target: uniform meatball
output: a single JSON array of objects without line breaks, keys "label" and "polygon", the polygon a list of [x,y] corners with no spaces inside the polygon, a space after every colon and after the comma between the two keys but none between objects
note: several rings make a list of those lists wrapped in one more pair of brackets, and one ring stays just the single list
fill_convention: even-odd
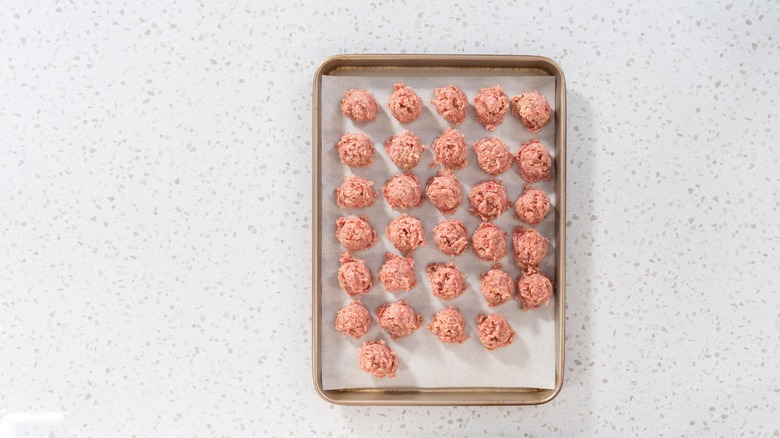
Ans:
[{"label": "uniform meatball", "polygon": [[392,162],[402,169],[409,170],[415,167],[418,163],[426,147],[420,143],[419,137],[409,131],[405,131],[401,134],[392,136],[385,142],[385,150]]},{"label": "uniform meatball", "polygon": [[380,305],[376,310],[379,324],[394,340],[411,334],[421,326],[423,318],[420,314],[415,315],[414,311],[403,299],[402,301]]},{"label": "uniform meatball", "polygon": [[511,102],[512,110],[512,114],[517,117],[530,133],[534,134],[540,132],[545,125],[550,121],[552,112],[548,101],[543,95],[537,92],[533,92],[525,91],[523,94],[513,97]]},{"label": "uniform meatball", "polygon": [[373,205],[377,196],[377,192],[373,187],[374,182],[355,175],[346,175],[344,181],[335,191],[337,204],[342,208],[364,208]]},{"label": "uniform meatball", "polygon": [[371,374],[376,377],[381,378],[387,377],[391,378],[395,377],[398,368],[397,355],[381,340],[379,341],[368,341],[364,343],[359,353],[359,365],[362,370]]},{"label": "uniform meatball", "polygon": [[388,106],[392,115],[401,123],[408,123],[418,118],[422,112],[423,102],[413,90],[403,84],[394,84],[394,91],[390,97],[388,102]]},{"label": "uniform meatball", "polygon": [[430,102],[436,109],[439,115],[451,123],[456,124],[462,123],[466,116],[468,104],[468,99],[466,95],[463,91],[452,85],[434,90],[434,99]]},{"label": "uniform meatball", "polygon": [[520,175],[528,182],[532,183],[537,181],[548,180],[552,179],[552,158],[543,144],[536,139],[533,139],[528,142],[522,144],[520,148],[515,155],[515,158],[518,163]]},{"label": "uniform meatball", "polygon": [[357,122],[362,123],[375,120],[377,112],[377,104],[371,92],[367,90],[358,90],[353,89],[345,91],[345,96],[341,103],[341,110],[345,116],[351,118]]},{"label": "uniform meatball", "polygon": [[371,327],[371,317],[369,312],[358,300],[351,303],[337,312],[335,324],[335,329],[340,332],[346,335],[357,339],[365,335]]},{"label": "uniform meatball", "polygon": [[349,253],[346,252],[341,255],[340,260],[341,265],[338,271],[338,281],[340,285],[345,291],[349,295],[353,297],[358,297],[369,292],[373,285],[373,280],[371,272],[366,266],[364,260],[351,257]]},{"label": "uniform meatball", "polygon": [[510,207],[510,202],[508,198],[506,189],[499,181],[489,180],[480,183],[474,186],[469,195],[469,202],[471,206],[471,211],[485,221],[493,220],[499,216]]},{"label": "uniform meatball", "polygon": [[515,284],[510,275],[506,271],[502,270],[500,264],[495,264],[493,268],[481,274],[480,279],[480,289],[488,305],[492,307],[501,305],[510,300],[515,290]]},{"label": "uniform meatball", "polygon": [[437,337],[442,343],[453,343],[462,344],[468,338],[465,332],[465,320],[460,310],[456,307],[447,307],[434,315],[430,323],[427,325],[427,329]]},{"label": "uniform meatball", "polygon": [[487,137],[474,143],[474,149],[477,156],[477,160],[480,167],[483,171],[491,175],[498,175],[504,172],[510,168],[514,162],[514,158],[506,144],[500,139],[496,137]]},{"label": "uniform meatball", "polygon": [[434,140],[432,147],[434,154],[434,160],[433,165],[440,164],[444,167],[453,170],[457,170],[466,167],[467,161],[468,145],[464,136],[458,131],[448,127],[441,135]]},{"label": "uniform meatball", "polygon": [[433,295],[441,299],[446,300],[454,299],[462,294],[466,288],[465,278],[460,270],[451,262],[447,264],[441,263],[430,264],[426,270],[430,282]]},{"label": "uniform meatball", "polygon": [[346,165],[352,167],[367,167],[372,165],[375,154],[375,150],[370,138],[366,135],[362,133],[345,133],[341,135],[339,142],[335,146],[339,154],[341,161]]},{"label": "uniform meatball", "polygon": [[478,331],[479,339],[488,350],[493,350],[502,347],[510,345],[515,337],[515,332],[503,316],[499,314],[492,314],[490,315],[481,315],[477,317]]},{"label": "uniform meatball", "polygon": [[507,254],[507,233],[502,230],[490,222],[482,222],[474,232],[472,238],[472,245],[475,253],[480,259],[495,262]]},{"label": "uniform meatball", "polygon": [[370,224],[365,216],[357,217],[353,216],[341,217],[337,219],[337,238],[342,245],[349,251],[353,252],[367,249],[374,245],[377,240],[376,232]]},{"label": "uniform meatball", "polygon": [[517,299],[521,304],[522,310],[529,310],[547,304],[552,296],[553,289],[550,279],[539,273],[534,273],[529,275],[525,275],[520,278],[518,282],[518,290]]},{"label": "uniform meatball", "polygon": [[399,251],[406,252],[412,251],[416,248],[425,244],[424,229],[421,221],[414,217],[405,214],[395,219],[388,224],[385,231],[388,239]]},{"label": "uniform meatball", "polygon": [[414,268],[414,258],[405,258],[392,253],[386,253],[385,260],[378,273],[378,279],[383,285],[386,290],[391,292],[402,291],[407,291],[415,287],[417,283]]},{"label": "uniform meatball", "polygon": [[440,223],[433,228],[434,241],[439,251],[447,255],[453,256],[457,256],[463,253],[468,248],[468,236],[467,231],[460,220],[448,220]]},{"label": "uniform meatball", "polygon": [[429,177],[426,188],[426,195],[434,206],[445,215],[454,214],[461,205],[463,196],[461,185],[459,181],[452,172],[442,168],[438,176]]},{"label": "uniform meatball", "polygon": [[502,87],[498,86],[480,89],[474,100],[474,105],[478,122],[484,125],[487,130],[492,131],[496,130],[498,125],[502,123],[505,115],[509,108],[509,99]]},{"label": "uniform meatball", "polygon": [[397,209],[406,209],[416,207],[421,204],[423,199],[422,194],[422,189],[419,183],[418,177],[412,173],[403,173],[395,176],[389,179],[385,184],[383,188],[383,195],[390,206]]},{"label": "uniform meatball", "polygon": [[513,243],[515,260],[517,265],[524,273],[528,274],[538,272],[538,268],[540,263],[548,251],[549,243],[539,232],[533,229],[521,227],[517,227],[514,231],[513,236]]},{"label": "uniform meatball", "polygon": [[550,209],[550,202],[548,196],[542,191],[529,186],[524,191],[518,198],[514,206],[515,212],[518,219],[530,225],[538,225],[546,216]]}]

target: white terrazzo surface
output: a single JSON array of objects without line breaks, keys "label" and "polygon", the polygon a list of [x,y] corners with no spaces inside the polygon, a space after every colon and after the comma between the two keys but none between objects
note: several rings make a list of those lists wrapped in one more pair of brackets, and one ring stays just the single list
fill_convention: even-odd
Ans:
[{"label": "white terrazzo surface", "polygon": [[[0,9],[0,427],[0,437],[165,436],[444,436],[593,435],[777,436],[780,432],[780,171],[780,5],[777,1],[692,3],[666,0],[641,5],[598,2],[457,2],[447,7],[406,3],[350,1],[333,8],[319,2],[206,2],[5,2]],[[315,395],[310,378],[310,88],[314,68],[328,55],[350,52],[543,54],[560,62],[569,84],[568,335],[565,388],[555,401],[539,407],[430,407],[359,408],[330,406]]]}]

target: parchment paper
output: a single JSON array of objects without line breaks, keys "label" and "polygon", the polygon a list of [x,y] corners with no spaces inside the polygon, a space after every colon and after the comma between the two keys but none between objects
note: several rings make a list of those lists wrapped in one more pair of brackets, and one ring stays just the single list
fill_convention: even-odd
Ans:
[{"label": "parchment paper", "polygon": [[[432,262],[449,262],[452,258],[439,252],[433,242],[432,227],[446,219],[460,219],[471,235],[481,221],[469,212],[468,194],[474,185],[491,177],[479,168],[473,148],[474,141],[489,136],[497,136],[505,141],[514,154],[521,142],[537,137],[554,157],[554,118],[539,134],[531,135],[509,111],[496,131],[490,132],[477,122],[472,103],[479,88],[501,85],[510,98],[527,90],[537,90],[546,97],[555,111],[555,83],[553,77],[483,77],[324,76],[322,80],[322,219],[321,223],[322,277],[322,380],[325,389],[380,387],[528,387],[552,389],[555,382],[555,336],[554,303],[531,311],[522,311],[514,299],[493,309],[487,306],[479,288],[479,275],[493,265],[475,257],[471,248],[453,260],[466,276],[468,288],[459,298],[444,302],[432,295],[424,269]],[[403,213],[390,208],[380,193],[387,178],[402,172],[388,159],[383,144],[393,134],[407,129],[416,134],[428,148],[414,171],[425,189],[426,180],[439,171],[428,166],[433,162],[432,142],[448,126],[456,127],[469,142],[468,167],[455,172],[464,189],[463,202],[456,214],[444,217],[426,198],[422,206],[405,212],[422,220],[426,233],[426,245],[413,252],[418,285],[409,292],[387,293],[376,278],[386,252],[399,253],[385,237],[386,224]],[[355,257],[364,259],[374,278],[374,288],[360,300],[372,313],[372,329],[358,341],[334,330],[336,312],[352,300],[338,285],[339,255],[345,251],[335,236],[337,218],[344,215],[366,215],[381,239],[369,250],[353,253]],[[402,299],[424,317],[423,326],[412,335],[393,341],[377,323],[375,310],[379,305]],[[377,379],[358,367],[358,352],[364,341],[383,339],[398,355],[399,367],[396,378]],[[379,193],[376,203],[370,208],[342,210],[336,205],[334,191],[350,173],[371,179]],[[343,132],[363,132],[371,137],[377,152],[374,164],[367,168],[350,168],[342,163],[334,146]],[[468,338],[464,344],[443,344],[425,328],[435,313],[448,305],[459,306],[466,320]],[[495,313],[503,314],[518,335],[510,346],[491,351],[486,350],[478,339],[475,320],[478,314]],[[470,104],[466,120],[459,126],[452,125],[439,116],[430,102],[434,88],[454,84],[467,94]],[[394,84],[403,82],[416,91],[425,104],[422,115],[415,121],[403,125],[393,118],[386,105]],[[380,109],[374,122],[359,124],[344,116],[339,107],[344,91],[353,88],[372,90]],[[540,270],[554,281],[555,225],[555,200],[554,181],[533,184],[547,193],[553,206],[547,218],[535,228],[551,241],[550,249]],[[516,280],[520,273],[513,260],[511,243],[512,229],[522,224],[510,209],[493,222],[509,235],[509,254],[499,262]],[[516,165],[495,179],[503,181],[513,204],[525,186]]]}]

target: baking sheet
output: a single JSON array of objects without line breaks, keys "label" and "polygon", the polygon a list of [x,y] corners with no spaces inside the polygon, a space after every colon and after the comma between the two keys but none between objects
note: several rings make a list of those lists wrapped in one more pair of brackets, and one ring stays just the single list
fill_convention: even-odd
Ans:
[{"label": "baking sheet", "polygon": [[[446,262],[453,259],[437,251],[430,230],[441,221],[454,218],[462,221],[471,235],[481,220],[468,212],[467,196],[472,186],[491,177],[479,169],[473,149],[469,148],[468,167],[455,172],[464,188],[463,204],[456,214],[444,217],[426,198],[422,206],[405,211],[423,222],[426,233],[426,245],[413,252],[418,285],[409,292],[388,293],[375,278],[387,252],[399,253],[385,237],[384,226],[403,212],[391,209],[381,195],[381,187],[388,178],[401,172],[384,153],[384,143],[393,134],[407,129],[419,136],[428,149],[415,170],[422,185],[439,170],[428,167],[433,162],[432,141],[450,124],[440,117],[430,103],[434,88],[452,84],[465,91],[471,103],[479,88],[501,85],[510,97],[527,90],[537,90],[545,96],[555,111],[555,78],[545,76],[411,77],[397,76],[324,76],[322,80],[321,135],[322,155],[321,267],[322,271],[321,339],[322,384],[324,389],[375,388],[521,387],[551,389],[555,388],[555,324],[553,299],[547,306],[523,313],[515,300],[494,308],[487,307],[479,288],[479,275],[493,265],[477,258],[470,249],[453,261],[465,274],[468,286],[464,294],[454,300],[442,301],[432,295],[424,269],[429,263]],[[337,282],[338,258],[344,249],[334,236],[337,217],[350,214],[367,216],[381,238],[373,248],[352,254],[365,260],[374,277],[374,288],[360,299],[373,315],[372,329],[358,341],[333,329],[336,312],[352,301]],[[489,136],[497,136],[504,140],[514,153],[524,141],[535,137],[541,140],[554,158],[555,118],[539,133],[532,136],[510,112],[496,131],[488,132],[477,121],[471,105],[465,122],[456,127],[466,138],[470,146],[477,140]],[[423,327],[411,335],[394,341],[377,324],[375,310],[380,304],[405,299],[424,319]],[[359,369],[357,356],[363,341],[383,339],[398,355],[399,369],[395,379],[378,379]],[[344,176],[352,173],[372,180],[380,193],[375,204],[369,208],[342,210],[335,203],[334,190],[343,182]],[[343,132],[363,132],[370,136],[377,151],[374,164],[367,168],[350,168],[342,164],[334,147]],[[459,306],[466,319],[468,340],[462,345],[442,344],[425,327],[436,312],[449,305]],[[502,313],[518,334],[512,345],[488,352],[477,338],[475,317],[487,313]],[[370,89],[377,100],[379,111],[374,122],[358,124],[342,115],[339,106],[344,90],[352,88]],[[425,104],[422,115],[413,122],[401,125],[389,112],[386,103],[397,81],[414,88]],[[555,281],[555,207],[545,220],[535,228],[551,241],[550,250],[541,265],[541,271]],[[511,237],[513,229],[522,224],[511,210],[492,222],[509,234],[509,254],[499,262],[516,280],[520,273],[512,258]],[[515,167],[497,177],[506,186],[511,201],[517,200],[525,184]],[[533,184],[548,194],[552,204],[556,204],[554,181]]]}]

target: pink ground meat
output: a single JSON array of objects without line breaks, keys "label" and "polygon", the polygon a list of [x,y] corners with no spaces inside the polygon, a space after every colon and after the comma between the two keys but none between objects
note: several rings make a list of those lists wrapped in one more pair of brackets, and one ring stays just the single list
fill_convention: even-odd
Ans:
[{"label": "pink ground meat", "polygon": [[507,254],[507,233],[502,230],[490,222],[482,222],[472,235],[472,246],[477,257],[483,260],[495,262]]},{"label": "pink ground meat", "polygon": [[402,84],[394,84],[394,91],[391,95],[388,102],[388,106],[392,115],[401,123],[408,123],[418,118],[422,111],[423,103],[419,96],[410,88]]},{"label": "pink ground meat", "polygon": [[377,104],[371,92],[367,90],[360,90],[352,89],[346,91],[340,107],[344,115],[360,123],[368,122],[375,120],[377,112]]},{"label": "pink ground meat", "polygon": [[496,218],[509,208],[511,203],[508,198],[506,189],[499,181],[489,180],[477,184],[472,189],[468,197],[471,207],[471,211],[483,220],[488,221]]},{"label": "pink ground meat", "polygon": [[515,261],[517,265],[524,273],[528,274],[538,272],[539,265],[542,260],[548,251],[549,243],[539,232],[533,229],[521,227],[517,227],[514,231],[513,236],[513,242]]},{"label": "pink ground meat", "polygon": [[538,225],[546,216],[550,209],[550,202],[548,196],[542,191],[529,186],[524,191],[518,198],[514,206],[515,213],[518,219],[530,225]]},{"label": "pink ground meat", "polygon": [[454,214],[461,205],[463,196],[461,185],[459,181],[452,172],[442,168],[438,176],[429,177],[426,188],[426,195],[434,206],[445,215]]},{"label": "pink ground meat", "polygon": [[468,248],[468,236],[467,231],[460,220],[447,220],[436,225],[433,229],[434,242],[439,250],[446,255],[457,256],[463,253]]},{"label": "pink ground meat", "polygon": [[492,314],[490,315],[481,315],[477,317],[478,331],[479,338],[483,345],[489,350],[493,350],[502,347],[510,345],[514,339],[515,335],[514,331],[504,317],[499,314]]},{"label": "pink ground meat", "polygon": [[480,279],[480,289],[488,305],[492,307],[501,305],[509,301],[515,290],[515,284],[509,273],[501,269],[501,264],[495,264],[492,269],[481,274]]},{"label": "pink ground meat", "polygon": [[415,312],[403,299],[402,301],[380,305],[376,310],[379,325],[395,340],[406,336],[414,332],[421,326],[423,319],[422,315],[413,313]]},{"label": "pink ground meat", "polygon": [[377,196],[377,192],[373,187],[374,182],[355,175],[346,175],[343,183],[335,190],[336,201],[340,208],[364,208],[373,205]]},{"label": "pink ground meat", "polygon": [[434,140],[432,147],[434,154],[434,158],[433,165],[440,164],[444,167],[454,171],[466,167],[467,163],[468,144],[464,136],[458,130],[447,127],[441,135]]},{"label": "pink ground meat", "polygon": [[456,124],[462,123],[466,116],[468,105],[468,99],[465,93],[457,87],[451,85],[446,87],[438,88],[434,89],[434,99],[430,102],[435,108],[440,116],[451,123]]},{"label": "pink ground meat", "polygon": [[337,312],[335,324],[335,329],[340,332],[346,335],[357,339],[365,335],[371,327],[371,317],[369,312],[358,300],[351,303]]},{"label": "pink ground meat", "polygon": [[409,170],[415,167],[418,163],[426,147],[420,143],[419,137],[408,131],[404,131],[401,135],[393,135],[385,142],[385,150],[392,162],[402,169]]},{"label": "pink ground meat", "polygon": [[407,258],[391,253],[386,253],[385,260],[378,273],[378,279],[383,285],[386,290],[390,292],[403,291],[407,291],[415,287],[417,283],[414,268],[414,261],[412,257]]},{"label": "pink ground meat", "polygon": [[462,294],[466,288],[465,278],[460,270],[451,262],[447,264],[441,263],[430,264],[426,269],[427,275],[431,284],[431,288],[433,295],[441,299],[446,300],[454,299]]},{"label": "pink ground meat", "polygon": [[374,245],[377,240],[376,232],[370,224],[365,216],[357,217],[353,216],[337,218],[337,231],[336,236],[340,243],[350,252],[358,251],[367,249]]},{"label": "pink ground meat", "polygon": [[518,282],[518,288],[517,299],[521,304],[522,310],[528,310],[536,308],[542,305],[546,305],[552,296],[553,291],[552,284],[549,278],[539,273],[534,273],[529,275],[525,275],[520,278]]},{"label": "pink ground meat", "polygon": [[362,370],[371,374],[376,377],[381,378],[387,377],[391,378],[395,377],[398,368],[397,355],[381,340],[379,341],[368,341],[364,343],[359,353],[359,365]]},{"label": "pink ground meat", "polygon": [[385,231],[388,239],[399,251],[406,252],[412,251],[418,247],[425,245],[424,229],[421,221],[414,217],[403,214],[403,215],[391,221],[387,226]]},{"label": "pink ground meat", "polygon": [[391,207],[397,209],[406,209],[419,206],[423,202],[422,191],[418,177],[413,173],[403,173],[395,176],[389,179],[385,184],[383,188],[383,196]]},{"label": "pink ground meat", "polygon": [[474,100],[474,105],[478,122],[485,126],[487,130],[492,131],[496,130],[498,125],[502,123],[505,115],[509,108],[509,100],[503,88],[497,85],[493,87],[480,89]]},{"label": "pink ground meat", "polygon": [[545,125],[550,121],[552,112],[548,101],[543,95],[537,92],[525,91],[523,94],[513,97],[511,102],[512,110],[512,114],[519,119],[529,132],[534,134],[540,132]]},{"label": "pink ground meat", "polygon": [[366,266],[364,260],[351,257],[349,253],[346,252],[341,255],[340,260],[341,265],[338,271],[338,282],[347,294],[353,297],[357,297],[368,293],[373,286],[373,280],[371,272]]},{"label": "pink ground meat", "polygon": [[491,175],[499,175],[513,166],[514,158],[505,142],[496,137],[487,137],[474,143],[474,149],[477,156],[477,160],[480,167],[483,171]]},{"label": "pink ground meat", "polygon": [[522,144],[520,148],[515,155],[515,158],[518,163],[520,175],[529,183],[545,180],[550,180],[552,177],[552,159],[549,153],[543,144],[537,139],[533,139],[528,142]]},{"label": "pink ground meat", "polygon": [[362,133],[345,133],[341,135],[339,142],[335,146],[342,162],[346,165],[352,167],[367,167],[372,164],[375,154],[375,149],[369,137]]},{"label": "pink ground meat", "polygon": [[437,337],[442,343],[453,343],[462,344],[467,338],[465,327],[465,320],[460,310],[456,307],[447,307],[435,314],[431,321],[426,328]]}]

